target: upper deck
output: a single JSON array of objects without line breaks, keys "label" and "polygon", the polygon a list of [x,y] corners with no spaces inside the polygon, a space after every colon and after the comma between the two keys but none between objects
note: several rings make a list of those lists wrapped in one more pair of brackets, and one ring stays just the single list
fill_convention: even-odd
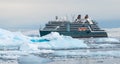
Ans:
[{"label": "upper deck", "polygon": [[98,27],[98,26],[96,22],[88,18],[88,15],[85,16],[85,18],[81,19],[81,17],[79,14],[76,20],[75,18],[75,21],[72,22],[64,20],[62,21],[56,19],[56,21],[50,21],[48,22],[43,30],[46,31],[81,31],[83,29],[84,32],[85,30],[88,31],[104,31],[102,30]]}]

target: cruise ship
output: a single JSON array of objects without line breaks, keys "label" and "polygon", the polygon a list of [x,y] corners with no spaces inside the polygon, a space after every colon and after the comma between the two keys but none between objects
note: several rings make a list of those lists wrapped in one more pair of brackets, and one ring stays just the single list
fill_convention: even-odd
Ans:
[{"label": "cruise ship", "polygon": [[56,15],[56,19],[54,21],[50,21],[46,24],[44,28],[39,30],[40,34],[40,36],[44,36],[52,32],[57,32],[62,35],[74,37],[72,38],[87,38],[94,37],[92,38],[101,37],[107,37],[107,32],[106,34],[105,30],[101,30],[97,24],[98,23],[90,19],[88,15],[87,15],[83,18],[81,18],[81,15],[78,15],[76,19],[73,21],[69,21],[65,19],[59,19]]}]

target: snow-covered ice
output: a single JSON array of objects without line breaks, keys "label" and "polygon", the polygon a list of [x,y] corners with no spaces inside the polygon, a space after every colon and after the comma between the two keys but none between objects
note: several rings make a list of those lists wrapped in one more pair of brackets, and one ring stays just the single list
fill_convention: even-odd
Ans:
[{"label": "snow-covered ice", "polygon": [[97,38],[96,37],[95,42],[101,43],[102,42],[113,43],[114,42],[115,43],[119,43],[120,41],[118,39],[114,38]]},{"label": "snow-covered ice", "polygon": [[88,48],[88,47],[84,42],[84,40],[74,39],[73,38],[69,36],[65,36],[61,35],[60,34],[56,32],[52,32],[52,33],[42,37],[42,38],[50,40],[49,42],[45,42],[45,45],[47,43],[51,48],[58,49],[63,48],[61,49],[74,48]]}]

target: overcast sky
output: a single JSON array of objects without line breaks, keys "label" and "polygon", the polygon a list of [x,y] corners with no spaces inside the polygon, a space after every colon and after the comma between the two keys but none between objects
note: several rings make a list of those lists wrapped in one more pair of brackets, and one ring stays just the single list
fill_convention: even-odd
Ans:
[{"label": "overcast sky", "polygon": [[71,16],[80,14],[84,16],[85,14],[89,14],[90,18],[95,20],[99,23],[101,27],[108,28],[113,28],[120,27],[120,0],[0,0],[0,28],[13,29],[38,29],[40,25],[44,25],[47,21],[54,19],[55,16],[68,16],[68,19],[71,20]]}]

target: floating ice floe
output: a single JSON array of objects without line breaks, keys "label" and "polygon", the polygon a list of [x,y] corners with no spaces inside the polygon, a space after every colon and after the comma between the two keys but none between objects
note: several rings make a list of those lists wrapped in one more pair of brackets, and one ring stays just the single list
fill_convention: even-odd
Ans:
[{"label": "floating ice floe", "polygon": [[120,42],[118,39],[112,38],[100,38],[96,41],[101,42]]},{"label": "floating ice floe", "polygon": [[[23,46],[30,43],[31,41],[29,40],[29,37],[25,36],[22,33],[19,32],[11,32],[3,29],[0,29],[0,49],[2,49],[2,50],[20,50],[21,49],[21,50],[26,50],[28,46],[25,46],[26,48],[23,49],[21,46]],[[21,48],[22,48],[22,49]]]},{"label": "floating ice floe", "polygon": [[112,44],[116,43],[120,43],[120,40],[116,38],[111,38],[107,37],[109,38],[93,38],[89,40],[89,42],[101,44],[108,43],[114,43]]},{"label": "floating ice floe", "polygon": [[[46,46],[45,47],[48,46],[48,48],[55,49],[62,49],[75,48],[88,48],[87,44],[84,43],[84,40],[75,39],[69,36],[65,36],[61,35],[60,34],[56,32],[53,32],[47,35],[42,37],[44,39],[51,40],[49,42],[45,42],[41,44],[40,45],[39,49],[40,48],[44,47],[44,45],[45,43]],[[41,47],[42,44],[43,46]]]}]

